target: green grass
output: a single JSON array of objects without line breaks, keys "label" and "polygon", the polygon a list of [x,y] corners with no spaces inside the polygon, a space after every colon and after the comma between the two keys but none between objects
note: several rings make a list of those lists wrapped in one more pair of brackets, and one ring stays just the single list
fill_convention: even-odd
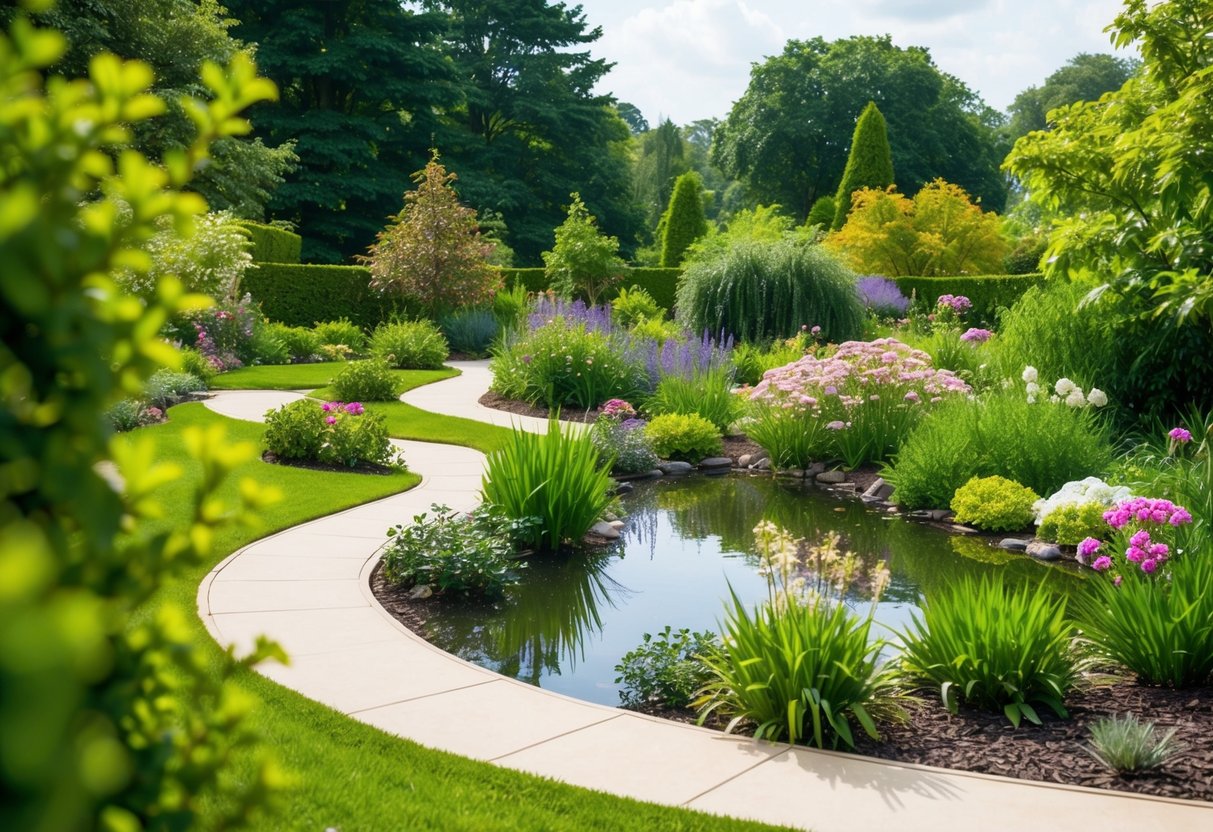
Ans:
[{"label": "green grass", "polygon": [[[614,830],[755,830],[769,827],[637,802],[575,788],[425,748],[357,722],[251,672],[238,673],[235,684],[259,701],[253,719],[269,750],[291,777],[292,787],[282,800],[282,812],[263,818],[256,828],[308,832],[331,827],[347,830],[481,830],[485,829]],[[212,562],[195,567],[161,588],[148,607],[168,603],[193,610],[198,585],[213,563],[257,537],[363,502],[403,490],[418,482],[414,474],[379,476],[314,471],[269,465],[256,460],[242,465],[225,489],[230,496],[240,476],[281,488],[287,498],[263,510],[260,529],[231,529],[218,534]],[[200,476],[199,466],[188,458],[180,433],[191,425],[224,424],[231,440],[259,442],[263,426],[224,418],[195,403],[172,408],[168,424],[139,430],[131,435],[155,437],[158,458],[180,463],[184,475],[161,492],[167,515],[161,522],[182,522],[179,512]],[[446,428],[442,439],[485,449],[508,431],[432,415],[403,406],[390,405],[394,433],[423,436],[427,425],[440,424]],[[195,616],[189,616],[197,646],[217,669],[223,654]],[[228,767],[227,775],[242,780],[252,776],[254,762],[241,756]]]},{"label": "green grass", "polygon": [[[460,371],[449,367],[435,370],[390,370],[391,374],[398,382],[402,392],[427,384],[460,375]],[[312,390],[311,395],[317,398],[332,400],[338,399],[333,390],[326,381],[326,385]]]},{"label": "green grass", "polygon": [[300,390],[317,388],[328,384],[337,373],[345,366],[346,362],[323,362],[302,364],[249,366],[214,376],[207,385],[213,390],[246,389]]}]

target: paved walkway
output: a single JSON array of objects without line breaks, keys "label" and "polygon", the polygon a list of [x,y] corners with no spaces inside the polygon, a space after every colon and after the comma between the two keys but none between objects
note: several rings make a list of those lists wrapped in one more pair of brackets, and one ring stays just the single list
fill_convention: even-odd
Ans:
[{"label": "paved walkway", "polygon": [[[248,650],[259,633],[280,642],[292,656],[291,666],[265,664],[259,671],[286,686],[364,722],[425,745],[611,793],[824,832],[981,830],[1117,830],[1182,832],[1213,829],[1213,804],[1156,799],[892,763],[858,756],[758,742],[571,699],[493,673],[438,650],[396,622],[372,597],[367,583],[386,529],[439,502],[467,510],[477,502],[484,457],[462,447],[399,441],[411,469],[424,477],[411,491],[297,526],[249,545],[217,565],[199,587],[198,608],[207,628],[220,643]],[[474,404],[489,380],[484,362],[465,362],[463,376],[409,392],[405,401],[442,413],[508,425],[512,418]],[[298,392],[234,391],[217,393],[206,406],[235,418],[260,419],[266,410],[298,397]]]}]

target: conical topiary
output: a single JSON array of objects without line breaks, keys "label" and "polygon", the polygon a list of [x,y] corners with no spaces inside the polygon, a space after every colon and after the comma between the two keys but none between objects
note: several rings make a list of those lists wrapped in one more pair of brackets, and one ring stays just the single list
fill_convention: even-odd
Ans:
[{"label": "conical topiary", "polygon": [[703,186],[698,174],[692,171],[682,175],[677,179],[666,211],[662,218],[663,231],[660,266],[664,268],[674,268],[680,265],[689,246],[707,233],[708,227],[703,208]]},{"label": "conical topiary", "polygon": [[885,120],[873,101],[869,102],[857,121],[848,158],[835,200],[836,204],[832,227],[835,231],[842,227],[850,210],[852,193],[862,188],[885,189],[894,182],[893,167]]}]

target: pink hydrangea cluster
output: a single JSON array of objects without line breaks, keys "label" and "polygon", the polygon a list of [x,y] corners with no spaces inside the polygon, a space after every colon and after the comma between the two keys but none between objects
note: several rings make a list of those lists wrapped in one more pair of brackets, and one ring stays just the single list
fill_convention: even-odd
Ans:
[{"label": "pink hydrangea cluster", "polygon": [[601,415],[619,419],[626,419],[636,417],[636,409],[628,402],[621,399],[613,398],[604,403],[600,410]]},{"label": "pink hydrangea cluster", "polygon": [[1139,497],[1118,504],[1103,515],[1105,521],[1114,529],[1119,531],[1131,523],[1178,526],[1192,522],[1192,516],[1186,509],[1168,500]]},{"label": "pink hydrangea cluster", "polygon": [[968,394],[971,388],[952,372],[933,368],[930,355],[891,338],[885,338],[868,342],[850,341],[842,343],[833,354],[823,358],[808,355],[788,365],[767,371],[762,380],[750,393],[750,400],[780,405],[787,408],[805,408],[818,411],[828,398],[836,396],[847,410],[868,402],[891,398],[908,406],[929,402],[934,403],[951,394]]},{"label": "pink hydrangea cluster", "polygon": [[994,334],[991,330],[979,328],[969,328],[960,336],[960,340],[973,343],[983,343],[989,340]]}]

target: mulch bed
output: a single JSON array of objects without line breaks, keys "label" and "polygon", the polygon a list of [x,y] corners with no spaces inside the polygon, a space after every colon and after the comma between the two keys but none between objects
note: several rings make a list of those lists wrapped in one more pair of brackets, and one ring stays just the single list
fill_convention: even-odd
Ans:
[{"label": "mulch bed", "polygon": [[[547,408],[531,405],[525,402],[508,399],[493,391],[489,391],[480,397],[478,401],[481,405],[513,414],[547,419],[552,414]],[[583,411],[574,407],[559,410],[559,420],[564,421],[586,423],[592,423],[598,418],[598,409]]]}]

